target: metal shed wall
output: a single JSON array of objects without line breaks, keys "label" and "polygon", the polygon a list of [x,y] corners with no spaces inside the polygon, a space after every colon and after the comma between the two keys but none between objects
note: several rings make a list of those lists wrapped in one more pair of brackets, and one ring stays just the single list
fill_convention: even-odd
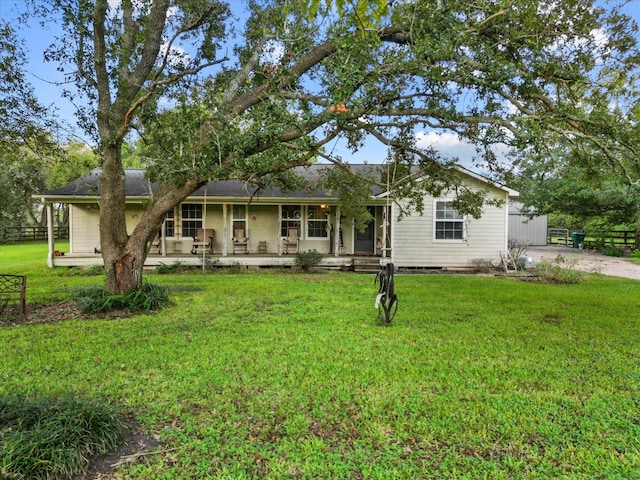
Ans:
[{"label": "metal shed wall", "polygon": [[547,237],[548,219],[546,215],[537,216],[531,219],[527,216],[521,214],[522,204],[518,202],[511,202],[509,208],[509,232],[508,236],[510,242],[524,243],[533,246],[544,246],[547,242]]}]

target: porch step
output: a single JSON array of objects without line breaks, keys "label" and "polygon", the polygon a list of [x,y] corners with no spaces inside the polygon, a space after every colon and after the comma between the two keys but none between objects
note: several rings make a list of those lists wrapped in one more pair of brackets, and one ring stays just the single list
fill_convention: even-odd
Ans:
[{"label": "porch step", "polygon": [[377,273],[380,269],[380,258],[376,257],[353,257],[353,269],[355,273]]}]

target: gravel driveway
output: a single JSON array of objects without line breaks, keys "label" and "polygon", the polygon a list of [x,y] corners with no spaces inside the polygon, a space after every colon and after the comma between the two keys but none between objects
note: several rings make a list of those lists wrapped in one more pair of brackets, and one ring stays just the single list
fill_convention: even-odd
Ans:
[{"label": "gravel driveway", "polygon": [[573,268],[590,273],[600,273],[605,275],[623,277],[633,279],[640,280],[640,264],[635,263],[625,258],[605,256],[590,250],[581,250],[573,248],[561,247],[529,247],[527,251],[527,255],[533,258],[536,264],[543,260],[552,261],[560,254],[568,262],[577,262]]}]

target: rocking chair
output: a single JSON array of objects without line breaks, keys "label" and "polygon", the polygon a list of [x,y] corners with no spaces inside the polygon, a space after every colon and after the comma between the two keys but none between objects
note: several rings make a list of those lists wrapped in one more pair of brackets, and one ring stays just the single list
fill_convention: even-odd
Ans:
[{"label": "rocking chair", "polygon": [[196,237],[193,237],[194,242],[192,248],[191,253],[195,255],[199,253],[199,248],[207,249],[207,253],[213,254],[213,243],[214,229],[198,229]]},{"label": "rocking chair", "polygon": [[283,238],[283,250],[285,254],[298,253],[299,249],[299,227],[289,227],[287,231],[287,236]]},{"label": "rocking chair", "polygon": [[249,253],[248,248],[248,239],[250,238],[245,236],[245,228],[234,228],[234,235],[232,239],[233,243],[233,252],[234,256],[239,250],[241,254],[242,253],[247,254]]}]

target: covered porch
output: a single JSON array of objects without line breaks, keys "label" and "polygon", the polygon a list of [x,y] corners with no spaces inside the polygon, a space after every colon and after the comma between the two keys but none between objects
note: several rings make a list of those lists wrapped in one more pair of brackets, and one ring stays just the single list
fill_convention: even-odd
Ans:
[{"label": "covered porch", "polygon": [[[312,202],[291,204],[265,204],[259,201],[250,204],[201,202],[196,203],[189,199],[166,217],[156,239],[149,246],[149,253],[145,261],[146,268],[175,264],[191,266],[244,266],[249,268],[272,267],[290,267],[295,265],[296,253],[314,250],[323,255],[320,267],[336,269],[351,269],[355,258],[367,257],[379,264],[377,259],[389,261],[391,247],[382,239],[389,236],[390,227],[386,220],[389,211],[384,205],[372,205],[368,207],[372,217],[364,231],[358,231],[351,222],[343,217],[338,206]],[[99,210],[94,202],[77,202],[70,205],[70,235],[68,251],[62,252],[56,247],[54,236],[50,231],[47,263],[50,267],[103,265],[98,229]],[[127,222],[132,230],[143,211],[143,205],[133,201],[127,208]],[[286,246],[287,236],[294,229],[298,238],[293,245]],[[240,232],[247,237],[243,247],[239,249],[235,243]],[[50,201],[45,203],[47,214],[52,217],[53,205]],[[198,234],[206,234],[205,245],[193,238]]]}]

